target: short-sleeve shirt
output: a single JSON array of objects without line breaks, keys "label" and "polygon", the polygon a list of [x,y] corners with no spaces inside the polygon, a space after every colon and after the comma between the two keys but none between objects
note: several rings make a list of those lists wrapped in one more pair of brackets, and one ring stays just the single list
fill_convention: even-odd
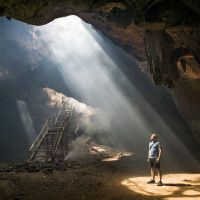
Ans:
[{"label": "short-sleeve shirt", "polygon": [[156,143],[151,142],[149,143],[149,147],[150,153],[149,158],[158,158],[159,154],[159,148],[161,148],[161,146],[160,142],[154,142]]}]

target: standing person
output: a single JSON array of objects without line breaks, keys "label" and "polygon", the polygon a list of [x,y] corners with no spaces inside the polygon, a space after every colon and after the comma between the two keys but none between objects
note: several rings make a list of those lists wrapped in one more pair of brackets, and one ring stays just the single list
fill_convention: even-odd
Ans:
[{"label": "standing person", "polygon": [[157,170],[159,178],[159,183],[158,181],[157,186],[162,186],[162,173],[160,167],[160,159],[162,154],[162,150],[160,142],[157,141],[157,136],[156,134],[152,134],[150,140],[151,138],[151,142],[149,144],[148,161],[149,162],[151,166],[151,170],[152,180],[151,180],[147,182],[148,184],[155,183],[155,169]]}]

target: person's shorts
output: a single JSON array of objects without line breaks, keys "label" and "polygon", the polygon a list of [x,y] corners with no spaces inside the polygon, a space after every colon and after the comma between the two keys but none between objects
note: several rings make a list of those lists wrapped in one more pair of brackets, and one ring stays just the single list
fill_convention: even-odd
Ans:
[{"label": "person's shorts", "polygon": [[150,158],[149,160],[151,167],[160,168],[160,162],[158,163],[156,163],[156,158]]}]

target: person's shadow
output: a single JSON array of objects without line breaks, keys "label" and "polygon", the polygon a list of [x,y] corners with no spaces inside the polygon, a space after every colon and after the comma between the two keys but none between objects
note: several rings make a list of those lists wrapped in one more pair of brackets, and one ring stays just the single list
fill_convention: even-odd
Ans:
[{"label": "person's shadow", "polygon": [[163,186],[181,186],[179,187],[184,186],[193,186],[191,184],[187,184],[177,183],[163,183]]},{"label": "person's shadow", "polygon": [[[181,186],[179,187],[184,186],[193,186],[191,184],[179,183],[164,183],[163,186]],[[183,180],[187,182],[192,181],[190,180],[185,180],[187,179]]]}]

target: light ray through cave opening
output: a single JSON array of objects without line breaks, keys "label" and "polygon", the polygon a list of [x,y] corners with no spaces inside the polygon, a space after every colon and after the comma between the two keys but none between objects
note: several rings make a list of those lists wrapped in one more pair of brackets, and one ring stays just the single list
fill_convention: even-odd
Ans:
[{"label": "light ray through cave opening", "polygon": [[[67,86],[71,85],[75,88],[77,93],[81,96],[82,100],[90,105],[97,105],[100,109],[96,117],[103,130],[108,133],[108,137],[115,135],[115,141],[116,145],[122,145],[121,141],[131,146],[134,151],[145,153],[147,150],[146,146],[152,133],[157,131],[164,146],[167,146],[171,148],[166,149],[166,157],[168,161],[173,157],[174,162],[177,163],[177,156],[187,157],[192,162],[196,161],[194,158],[189,152],[186,147],[182,144],[173,131],[157,112],[154,109],[137,89],[134,84],[130,82],[124,73],[120,69],[118,65],[122,64],[123,65],[122,61],[117,65],[105,50],[107,44],[95,30],[92,26],[85,23],[75,16],[71,16],[69,17],[57,19],[50,23],[41,27],[34,27],[34,35],[35,39],[40,40],[51,49],[51,61],[57,64],[60,72]],[[128,91],[131,92],[132,99],[127,98],[120,87],[118,82],[126,86]],[[172,154],[176,148],[176,155]],[[144,93],[149,91],[143,91]]]},{"label": "light ray through cave opening", "polygon": [[[105,41],[91,25],[85,23],[75,16],[68,16],[70,17],[59,18],[48,24],[40,27],[32,26],[29,29],[34,46],[31,47],[31,51],[38,54],[37,60],[40,60],[40,53],[49,57],[49,62],[56,65],[67,87],[75,88],[75,92],[80,96],[81,100],[89,105],[98,107],[96,117],[99,126],[107,135],[106,142],[116,146],[130,150],[144,156],[146,153],[150,135],[154,132],[157,132],[162,143],[165,148],[166,153],[165,157],[167,161],[172,159],[178,165],[177,157],[187,157],[190,162],[195,162],[194,158],[176,135],[164,118],[160,115],[150,103],[151,95],[147,83],[140,80],[141,76],[137,71],[134,71],[133,78],[134,81],[130,81],[126,74],[121,70],[128,56],[118,57],[116,62],[110,54],[114,54],[109,46],[108,41]],[[90,137],[96,131],[96,127],[87,120],[86,127],[90,127],[87,133]],[[27,115],[27,110],[21,105],[21,110],[22,116]],[[136,64],[132,61],[128,61],[132,68],[137,68]],[[24,125],[29,124],[24,121]],[[21,101],[19,104],[23,104]]]}]

